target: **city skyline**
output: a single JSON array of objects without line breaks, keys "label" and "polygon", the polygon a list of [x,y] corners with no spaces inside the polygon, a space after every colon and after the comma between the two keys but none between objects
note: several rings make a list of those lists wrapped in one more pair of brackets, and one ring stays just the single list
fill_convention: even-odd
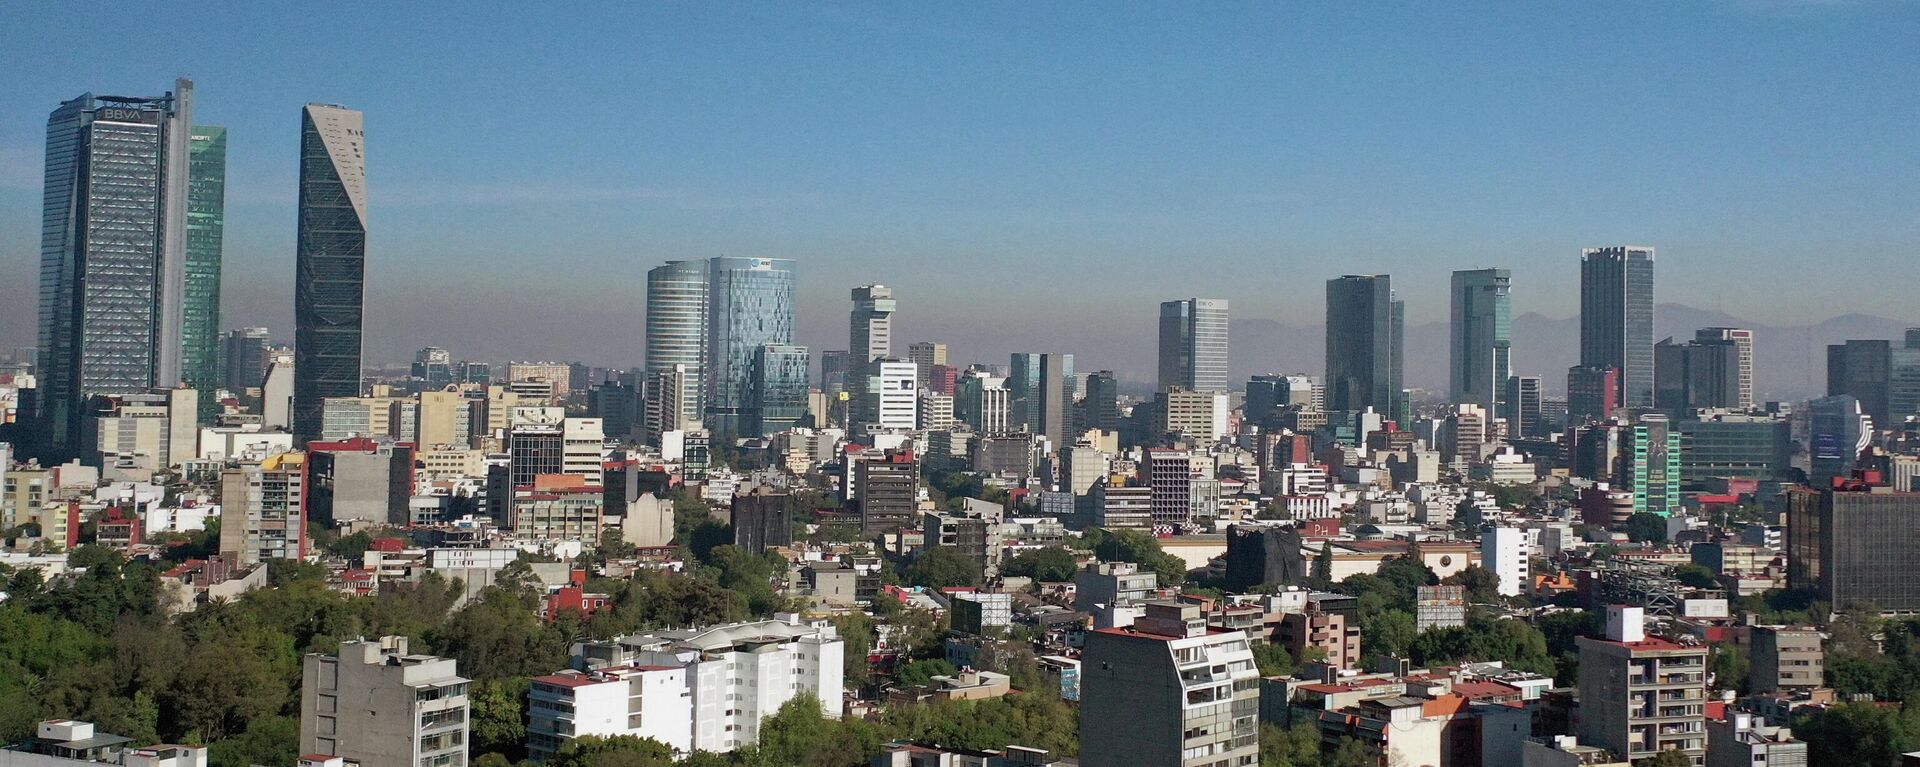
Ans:
[{"label": "city skyline", "polygon": [[[305,100],[346,102],[371,113],[379,135],[374,192],[376,257],[369,267],[368,321],[394,328],[368,334],[370,362],[400,361],[425,344],[461,348],[481,357],[587,357],[586,348],[548,342],[579,321],[632,324],[641,318],[645,266],[726,254],[805,261],[795,342],[832,349],[847,287],[881,281],[915,302],[898,324],[902,339],[949,327],[957,358],[991,359],[1039,340],[1021,334],[1038,325],[1072,338],[1106,338],[1108,329],[1083,318],[1096,306],[1128,305],[1130,326],[1152,332],[1151,304],[1171,295],[1217,295],[1240,305],[1235,318],[1305,325],[1319,312],[1312,288],[1289,275],[1365,271],[1398,275],[1413,324],[1446,317],[1444,276],[1456,269],[1502,266],[1515,272],[1514,313],[1569,317],[1578,280],[1567,260],[1582,246],[1649,241],[1664,251],[1662,298],[1781,325],[1820,320],[1821,301],[1771,301],[1777,290],[1807,290],[1786,268],[1807,250],[1831,253],[1862,272],[1899,267],[1917,224],[1896,208],[1917,182],[1884,169],[1906,167],[1912,148],[1874,126],[1902,125],[1911,100],[1886,103],[1889,85],[1913,79],[1907,60],[1861,69],[1811,56],[1882,57],[1916,25],[1910,9],[1873,4],[1765,10],[1734,2],[1669,10],[1672,24],[1637,42],[1663,55],[1618,71],[1620,94],[1598,80],[1605,66],[1548,57],[1560,39],[1648,22],[1585,11],[1556,31],[1521,13],[1483,34],[1426,14],[1382,19],[1345,11],[1251,11],[1242,20],[1273,40],[1228,35],[1222,49],[1185,57],[1157,77],[1130,67],[1108,82],[1075,65],[1019,56],[989,77],[934,64],[871,83],[891,94],[940,81],[951,102],[917,98],[905,106],[985,137],[937,147],[884,127],[837,134],[839,111],[862,106],[834,93],[819,106],[773,103],[816,148],[764,136],[742,96],[662,122],[628,135],[585,124],[563,127],[569,141],[533,143],[508,121],[559,108],[579,88],[617,89],[603,74],[536,92],[497,115],[454,99],[419,99],[465,81],[439,66],[397,72],[394,84],[196,45],[165,52],[115,53],[52,72],[34,14],[0,40],[30,55],[1,79],[28,109],[0,114],[0,268],[31,268],[33,219],[40,194],[38,116],[75,91],[125,92],[178,70],[195,75],[206,121],[230,127],[225,329],[264,325],[290,338],[295,136],[283,115]],[[660,31],[643,36],[641,85],[661,110],[679,106],[716,78],[777,71],[736,44],[718,46],[712,67],[690,67],[674,57],[682,45],[708,43],[732,22],[745,22],[783,57],[805,50],[771,28],[788,21],[825,37],[817,67],[845,76],[932,38],[960,58],[1002,49],[980,30],[994,19],[919,18],[896,10],[730,8],[643,17]],[[1452,93],[1488,74],[1509,78],[1516,95],[1446,107],[1404,83],[1406,59],[1367,63],[1330,49],[1311,29],[1403,43],[1425,25],[1496,38],[1471,60],[1424,60],[1416,81]],[[1639,109],[1647,126],[1526,132],[1576,109],[1552,84]],[[1109,138],[1070,146],[1010,119],[1033,99],[1075,84],[1088,95],[1042,114],[1045,124],[1086,139],[1091,125],[1139,124]],[[1218,22],[1181,20],[1160,41],[1139,9],[1108,20],[1126,41],[1171,54]],[[0,281],[0,345],[31,344],[30,287]],[[1810,298],[1848,297],[1859,311],[1912,321],[1895,290],[1817,283]],[[1339,98],[1347,76],[1434,122],[1417,129]],[[1331,169],[1377,152],[1418,161],[1406,177],[1331,178]],[[523,320],[482,334],[457,321],[459,303],[480,296]],[[528,262],[617,275],[585,286],[511,279]],[[347,44],[372,68],[419,51],[382,32]],[[1712,124],[1769,125],[1705,152],[1694,107]],[[450,60],[476,61],[474,43],[455,33],[427,42]],[[640,365],[640,340],[594,351],[599,364]],[[128,14],[80,11],[62,27],[83,30],[128,21]],[[272,12],[245,11],[229,27],[270,39]],[[1152,375],[1076,342],[1081,355],[1132,380]],[[1707,65],[1698,80],[1654,87],[1655,77],[1691,61]],[[1466,141],[1456,160],[1429,157],[1432,134]],[[550,20],[523,32],[531,41],[578,30]],[[1179,96],[1164,85],[1225,78],[1198,95]],[[1698,41],[1701,29],[1738,23],[1731,40]],[[1499,168],[1496,182],[1449,166],[1458,161]],[[193,40],[209,33],[158,17],[149,21]],[[1222,117],[1204,126],[1176,114],[1201,105]],[[1735,291],[1717,280],[1734,263],[1750,283]],[[1143,180],[1137,191],[1109,192],[1115,173]],[[1126,99],[1139,99],[1142,120],[1114,120]],[[1216,273],[1172,269],[1179,258],[1202,258]],[[1033,17],[1042,26],[1075,21],[1073,9]],[[1776,53],[1765,63],[1735,58],[1756,44]],[[714,132],[715,119],[745,115],[744,128]],[[1840,34],[1860,39],[1842,51],[1819,45]],[[1051,291],[1066,278],[1085,280],[1085,291]],[[1092,39],[1068,43],[1108,63]],[[1147,286],[1100,275],[1153,274]],[[459,295],[420,295],[436,279]],[[1220,103],[1219,97],[1257,85],[1248,99]],[[1010,76],[1037,84],[999,94]],[[1272,120],[1290,114],[1326,114],[1320,121]],[[1783,104],[1749,100],[1785,88]],[[1512,32],[1533,23],[1537,39]]]}]

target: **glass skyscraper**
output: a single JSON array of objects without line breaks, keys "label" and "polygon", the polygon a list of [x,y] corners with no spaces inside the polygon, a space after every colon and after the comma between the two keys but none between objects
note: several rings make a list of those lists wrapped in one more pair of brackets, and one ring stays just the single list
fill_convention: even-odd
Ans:
[{"label": "glass skyscraper", "polygon": [[179,381],[182,260],[185,238],[187,126],[191,121],[191,82],[178,80],[175,91],[157,99],[85,95],[63,103],[48,118],[42,232],[38,338],[42,419],[50,456],[70,457],[81,447],[81,414],[85,401],[92,396],[133,394]]},{"label": "glass skyscraper", "polygon": [[1192,298],[1160,303],[1158,388],[1163,391],[1173,387],[1194,391],[1226,391],[1228,386],[1229,340],[1229,305],[1227,300]]},{"label": "glass skyscraper", "polygon": [[303,109],[296,251],[295,315],[296,325],[293,412],[293,433],[300,443],[320,437],[323,423],[323,401],[329,397],[357,397],[361,392],[366,241],[367,235],[363,113],[335,105],[309,104]]},{"label": "glass skyscraper", "polygon": [[753,358],[759,347],[771,344],[784,345],[792,344],[796,290],[794,261],[786,259],[715,257],[708,261],[709,288],[708,293],[706,374],[708,391],[705,424],[718,438],[726,439],[743,434],[745,424],[742,417],[750,402]]},{"label": "glass skyscraper", "polygon": [[678,369],[685,374],[684,387],[692,396],[682,397],[680,423],[698,423],[703,417],[704,363],[707,347],[708,275],[706,261],[670,261],[647,272],[647,287],[645,369],[650,373],[664,373]]},{"label": "glass skyscraper", "polygon": [[1404,304],[1396,298],[1388,275],[1348,275],[1327,281],[1326,310],[1326,409],[1333,412],[1356,413],[1370,407],[1385,417],[1397,417],[1402,409],[1401,382],[1403,371]]},{"label": "glass skyscraper", "polygon": [[1580,365],[1589,368],[1611,368],[1618,371],[1618,406],[1632,408],[1646,408],[1654,406],[1653,347],[1654,289],[1654,248],[1639,245],[1584,249],[1582,263]]},{"label": "glass skyscraper", "polygon": [[768,343],[755,349],[750,376],[750,395],[743,416],[743,436],[763,436],[799,425],[808,412],[810,357],[808,347]]},{"label": "glass skyscraper", "polygon": [[223,258],[224,198],[227,140],[225,128],[194,125],[191,132],[183,291],[181,374],[187,385],[199,391],[199,403],[202,419],[209,419],[220,407],[213,393],[222,384],[220,324],[221,273]]},{"label": "glass skyscraper", "polygon": [[1492,268],[1456,271],[1452,273],[1450,341],[1450,401],[1457,404],[1476,404],[1495,413],[1502,401],[1507,380],[1512,374],[1511,365],[1510,270]]}]

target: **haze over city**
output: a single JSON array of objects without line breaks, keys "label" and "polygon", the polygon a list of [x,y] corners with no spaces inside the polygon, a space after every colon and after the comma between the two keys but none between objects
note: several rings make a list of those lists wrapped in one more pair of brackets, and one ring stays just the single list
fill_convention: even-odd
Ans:
[{"label": "haze over city", "polygon": [[[1446,321],[1445,275],[1456,268],[1511,266],[1515,316],[1572,317],[1581,247],[1641,243],[1659,247],[1659,301],[1728,314],[1743,325],[1801,326],[1856,312],[1877,330],[1917,321],[1903,282],[1920,228],[1920,146],[1910,128],[1920,116],[1920,9],[1908,2],[1725,2],[1577,6],[1478,4],[1367,9],[1325,4],[1239,5],[1191,15],[1174,6],[660,4],[575,15],[542,8],[345,4],[320,21],[292,6],[10,4],[0,28],[0,82],[15,107],[0,113],[0,329],[0,345],[32,344],[46,107],[84,92],[154,96],[176,74],[196,80],[200,120],[229,127],[224,325],[263,325],[290,339],[297,112],[306,100],[349,104],[367,114],[370,221],[368,362],[398,364],[429,343],[475,359],[556,358],[622,367],[639,363],[645,270],[667,259],[738,255],[798,260],[797,342],[830,349],[843,327],[847,285],[884,281],[899,294],[902,338],[940,333],[960,359],[998,359],[1014,348],[1060,348],[1133,381],[1151,381],[1155,303],[1176,295],[1213,295],[1235,303],[1235,377],[1272,368],[1317,372],[1322,281],[1344,273],[1393,273],[1414,327]],[[1759,336],[1782,396],[1817,390],[1819,348],[1844,336],[1808,333],[1803,343]],[[1516,337],[1516,367],[1541,374],[1564,369],[1572,336],[1530,340]],[[1410,365],[1410,385],[1439,385],[1434,366]],[[141,42],[102,46],[132,28]]]}]

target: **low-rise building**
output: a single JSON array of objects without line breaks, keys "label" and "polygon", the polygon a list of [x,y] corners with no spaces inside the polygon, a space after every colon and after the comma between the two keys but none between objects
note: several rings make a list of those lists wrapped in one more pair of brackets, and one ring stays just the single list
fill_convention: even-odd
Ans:
[{"label": "low-rise building", "polygon": [[300,753],[337,756],[367,767],[463,767],[468,762],[468,680],[459,676],[455,660],[408,653],[408,638],[390,635],[376,641],[358,640],[342,642],[338,655],[308,654],[303,662]]}]

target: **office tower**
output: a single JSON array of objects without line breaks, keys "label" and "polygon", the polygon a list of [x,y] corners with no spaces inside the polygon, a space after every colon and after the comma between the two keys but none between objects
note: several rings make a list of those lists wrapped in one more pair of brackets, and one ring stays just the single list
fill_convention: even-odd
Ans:
[{"label": "office tower", "polygon": [[1499,417],[1506,419],[1509,437],[1532,439],[1546,437],[1550,431],[1544,419],[1541,392],[1541,378],[1533,376],[1509,376],[1504,385],[1505,392],[1501,398]]},{"label": "office tower", "polygon": [[[292,365],[284,362],[275,362],[270,365],[260,387],[260,408],[263,428],[288,431],[293,423],[293,412],[295,392],[295,373]],[[322,400],[323,412],[324,419],[324,400]]]},{"label": "office tower", "polygon": [[1710,327],[1696,330],[1696,340],[1704,343],[1717,342],[1731,342],[1738,350],[1737,388],[1739,393],[1736,408],[1749,411],[1757,406],[1754,385],[1754,338],[1752,330],[1726,327]]},{"label": "office tower", "polygon": [[1228,387],[1229,329],[1228,300],[1191,298],[1160,303],[1158,366],[1158,389],[1163,391],[1171,387],[1179,387],[1191,391],[1226,391]]},{"label": "office tower", "polygon": [[1151,489],[1152,521],[1155,525],[1182,526],[1191,521],[1192,455],[1190,451],[1166,448],[1147,448],[1145,456],[1146,460],[1142,470],[1144,484]]},{"label": "office tower", "polygon": [[588,485],[599,486],[604,483],[604,463],[608,452],[605,445],[604,421],[600,418],[566,417],[562,423],[562,473],[582,477]]},{"label": "office tower", "polygon": [[[1088,632],[1081,665],[1080,761],[1088,765],[1129,765],[1137,767],[1199,767],[1217,765],[1252,765],[1258,762],[1259,673],[1253,664],[1246,634],[1239,630],[1210,630],[1199,605],[1162,601],[1145,602],[1144,612],[1129,628],[1103,628]],[[1191,669],[1221,669],[1202,674]]]},{"label": "office tower", "polygon": [[1841,610],[1870,603],[1875,609],[1890,612],[1920,611],[1920,581],[1911,576],[1920,563],[1920,550],[1912,545],[1913,530],[1920,529],[1920,494],[1901,491],[1881,483],[1882,478],[1869,473],[1862,479],[1835,478],[1830,484],[1814,488],[1795,488],[1788,491],[1788,535],[1789,588],[1810,591],[1815,598]]},{"label": "office tower", "polygon": [[671,261],[648,271],[647,286],[645,369],[654,374],[677,369],[684,376],[693,396],[679,401],[683,411],[675,420],[698,422],[703,416],[703,372],[708,339],[709,280],[706,261]]},{"label": "office tower", "polygon": [[1570,425],[1577,425],[1590,421],[1610,419],[1620,404],[1618,398],[1619,390],[1619,372],[1617,368],[1608,367],[1575,366],[1569,369],[1567,381],[1569,421]]},{"label": "office tower", "polygon": [[490,363],[467,361],[462,360],[454,365],[454,379],[460,383],[477,384],[483,386],[492,384],[491,367]]},{"label": "office tower", "polygon": [[417,351],[409,369],[410,377],[419,381],[425,388],[439,388],[447,386],[453,379],[453,366],[450,354],[446,349],[428,346]]},{"label": "office tower", "polygon": [[976,432],[983,435],[1000,434],[1015,430],[1011,414],[1012,406],[1011,393],[1006,386],[1006,379],[987,375],[983,371],[972,370],[960,380],[958,397],[955,404],[957,418],[973,427]]},{"label": "office tower", "polygon": [[51,453],[62,456],[75,455],[83,438],[79,431],[86,400],[94,396],[130,394],[181,383],[182,320],[190,160],[192,83],[177,79],[175,91],[157,99],[83,95],[61,104],[48,118],[42,224],[38,346],[39,412]]},{"label": "office tower", "polygon": [[474,432],[474,402],[461,391],[436,390],[423,392],[417,395],[416,422],[413,432],[418,443],[424,448],[442,445],[468,447]]},{"label": "office tower", "polygon": [[1889,349],[1889,379],[1887,385],[1889,417],[1884,427],[1891,430],[1903,429],[1902,423],[1916,415],[1920,415],[1920,328],[1910,328],[1905,331],[1903,344]]},{"label": "office tower", "polygon": [[955,424],[954,407],[954,397],[929,390],[921,390],[917,399],[917,428],[929,431],[947,431],[952,429]]},{"label": "office tower", "polygon": [[1086,395],[1083,401],[1083,429],[1096,429],[1106,432],[1119,432],[1120,416],[1118,402],[1117,378],[1112,370],[1101,370],[1088,375],[1086,382]]},{"label": "office tower", "polygon": [[1404,305],[1395,298],[1388,275],[1359,276],[1349,275],[1326,282],[1326,408],[1331,411],[1360,412],[1370,407],[1382,414],[1395,414],[1401,399],[1404,316]]},{"label": "office tower", "polygon": [[1476,404],[1489,411],[1496,411],[1511,371],[1511,325],[1510,270],[1491,268],[1452,272],[1450,340],[1449,402]]},{"label": "office tower", "polygon": [[1655,346],[1655,406],[1676,418],[1683,418],[1698,410],[1739,408],[1741,351],[1736,343],[1729,341],[1694,341],[1678,344],[1668,337]]},{"label": "office tower", "polygon": [[1480,542],[1482,567],[1495,575],[1498,583],[1497,590],[1503,596],[1520,596],[1530,589],[1529,565],[1531,552],[1527,530],[1511,527],[1492,527],[1481,531]]},{"label": "office tower", "polygon": [[209,419],[220,407],[214,394],[221,382],[220,294],[223,256],[224,200],[227,139],[224,127],[193,126],[191,130],[182,278],[181,341],[181,378],[187,386],[203,393],[200,399],[201,416]]},{"label": "office tower", "polygon": [[1033,415],[1032,431],[1048,439],[1053,450],[1071,444],[1067,439],[1067,430],[1071,426],[1070,417],[1076,388],[1073,383],[1073,356],[1069,354],[1046,353],[1040,355],[1038,385],[1029,397],[1029,412]]},{"label": "office tower", "polygon": [[510,464],[510,486],[516,489],[533,485],[536,476],[565,473],[566,443],[564,432],[565,409],[556,407],[514,407],[508,417],[506,441]]},{"label": "office tower", "polygon": [[848,382],[851,405],[851,426],[856,429],[869,424],[877,419],[876,383],[877,361],[891,357],[891,320],[896,308],[891,289],[883,285],[867,285],[854,288],[851,293],[853,305],[849,321],[849,345],[852,367]]},{"label": "office tower", "polygon": [[[908,347],[907,359],[915,364],[917,371],[916,386],[920,388],[929,388],[929,373],[936,366],[946,366],[948,362],[948,348],[946,343],[938,342],[915,342]],[[954,392],[948,391],[942,393],[951,394]]]},{"label": "office tower", "polygon": [[960,370],[956,366],[945,364],[933,364],[922,369],[923,379],[920,383],[922,387],[934,392],[951,396],[957,395],[957,383]]},{"label": "office tower", "polygon": [[1614,605],[1607,608],[1605,633],[1599,637],[1578,637],[1580,706],[1579,743],[1607,749],[1627,760],[1638,761],[1656,756],[1661,751],[1680,750],[1697,764],[1703,763],[1706,753],[1705,719],[1707,646],[1703,643],[1684,644],[1644,633],[1644,608]]},{"label": "office tower", "polygon": [[704,361],[706,393],[704,425],[719,439],[728,440],[742,433],[742,414],[749,402],[753,356],[758,348],[769,344],[788,345],[793,343],[795,295],[795,262],[785,259],[718,257],[708,260],[707,350]]},{"label": "office tower", "polygon": [[690,413],[686,403],[700,396],[684,365],[675,365],[667,370],[647,372],[641,395],[645,410],[642,419],[643,439],[648,446],[660,447],[665,433],[699,428],[699,421],[690,419],[698,413]]},{"label": "office tower", "polygon": [[1619,370],[1617,402],[1620,407],[1641,408],[1654,406],[1653,385],[1654,249],[1650,247],[1620,246],[1588,249],[1583,250],[1581,274],[1581,320],[1580,365],[1591,368],[1611,368]]},{"label": "office tower", "polygon": [[[238,395],[244,395],[261,387],[270,364],[271,340],[267,329],[258,327],[229,330],[224,337],[222,359],[222,386]],[[209,398],[213,392],[207,392]]]},{"label": "office tower", "polygon": [[782,344],[766,344],[755,350],[749,375],[749,397],[741,413],[742,430],[738,436],[765,436],[797,426],[807,414],[810,371],[810,356],[807,347]]},{"label": "office tower", "polygon": [[1674,424],[1683,436],[1682,475],[1686,488],[1700,487],[1710,478],[1772,479],[1790,469],[1794,445],[1788,420],[1777,415],[1736,412],[1709,412]]},{"label": "office tower", "polygon": [[459,676],[456,660],[410,653],[407,636],[388,636],[375,640],[343,640],[336,656],[310,652],[302,661],[300,753],[341,757],[351,763],[374,767],[378,765],[448,767],[464,767],[468,761],[468,679]]},{"label": "office tower", "polygon": [[871,405],[870,417],[864,420],[863,425],[870,429],[910,431],[917,428],[915,386],[916,365],[909,361],[888,357],[870,362],[872,373],[867,398]]},{"label": "office tower", "polygon": [[306,524],[306,501],[307,463],[305,453],[291,452],[271,456],[257,463],[244,463],[222,470],[221,477],[220,553],[232,563],[247,566],[275,559],[302,559],[307,551]]},{"label": "office tower", "polygon": [[1809,401],[1809,480],[1815,488],[1827,487],[1833,479],[1846,477],[1858,461],[1863,450],[1872,443],[1875,425],[1858,398],[1851,395],[1836,395]]},{"label": "office tower", "polygon": [[1858,399],[1864,413],[1871,417],[1877,428],[1889,428],[1896,422],[1891,418],[1890,393],[1892,358],[1892,343],[1884,340],[1849,340],[1842,344],[1829,345],[1827,351],[1827,396],[1849,395]]},{"label": "office tower", "polygon": [[1035,431],[1038,409],[1035,393],[1040,384],[1040,353],[1012,353],[1004,385],[1009,393],[1011,406],[1010,417],[1013,428]]},{"label": "office tower", "polygon": [[827,717],[839,719],[843,712],[844,643],[832,625],[794,619],[736,623],[583,642],[564,671],[532,678],[528,709],[528,748],[535,761],[548,761],[572,739],[586,736],[647,738],[682,752],[726,753],[758,742],[761,724],[792,699],[813,697]]},{"label": "office tower", "polygon": [[1179,435],[1202,444],[1212,444],[1229,436],[1229,398],[1225,391],[1191,391],[1175,387],[1159,392],[1156,396],[1156,432],[1161,435]]},{"label": "office tower", "polygon": [[868,538],[897,532],[914,524],[917,515],[919,482],[918,464],[913,453],[908,450],[880,454],[858,460],[854,470],[854,488],[858,502],[862,538]]},{"label": "office tower", "polygon": [[844,350],[830,350],[821,352],[820,376],[820,391],[827,403],[827,411],[815,415],[816,423],[821,426],[846,426],[849,413],[849,373],[851,366],[851,352]]},{"label": "office tower", "polygon": [[363,113],[335,105],[309,104],[303,108],[296,253],[295,313],[296,322],[293,433],[298,444],[319,436],[323,401],[327,397],[354,397],[361,393],[367,216]]},{"label": "office tower", "polygon": [[1635,511],[1669,516],[1681,510],[1681,434],[1664,414],[1644,414],[1634,422],[1628,435],[1627,455],[1622,462],[1625,473],[1622,482],[1634,495]]}]

